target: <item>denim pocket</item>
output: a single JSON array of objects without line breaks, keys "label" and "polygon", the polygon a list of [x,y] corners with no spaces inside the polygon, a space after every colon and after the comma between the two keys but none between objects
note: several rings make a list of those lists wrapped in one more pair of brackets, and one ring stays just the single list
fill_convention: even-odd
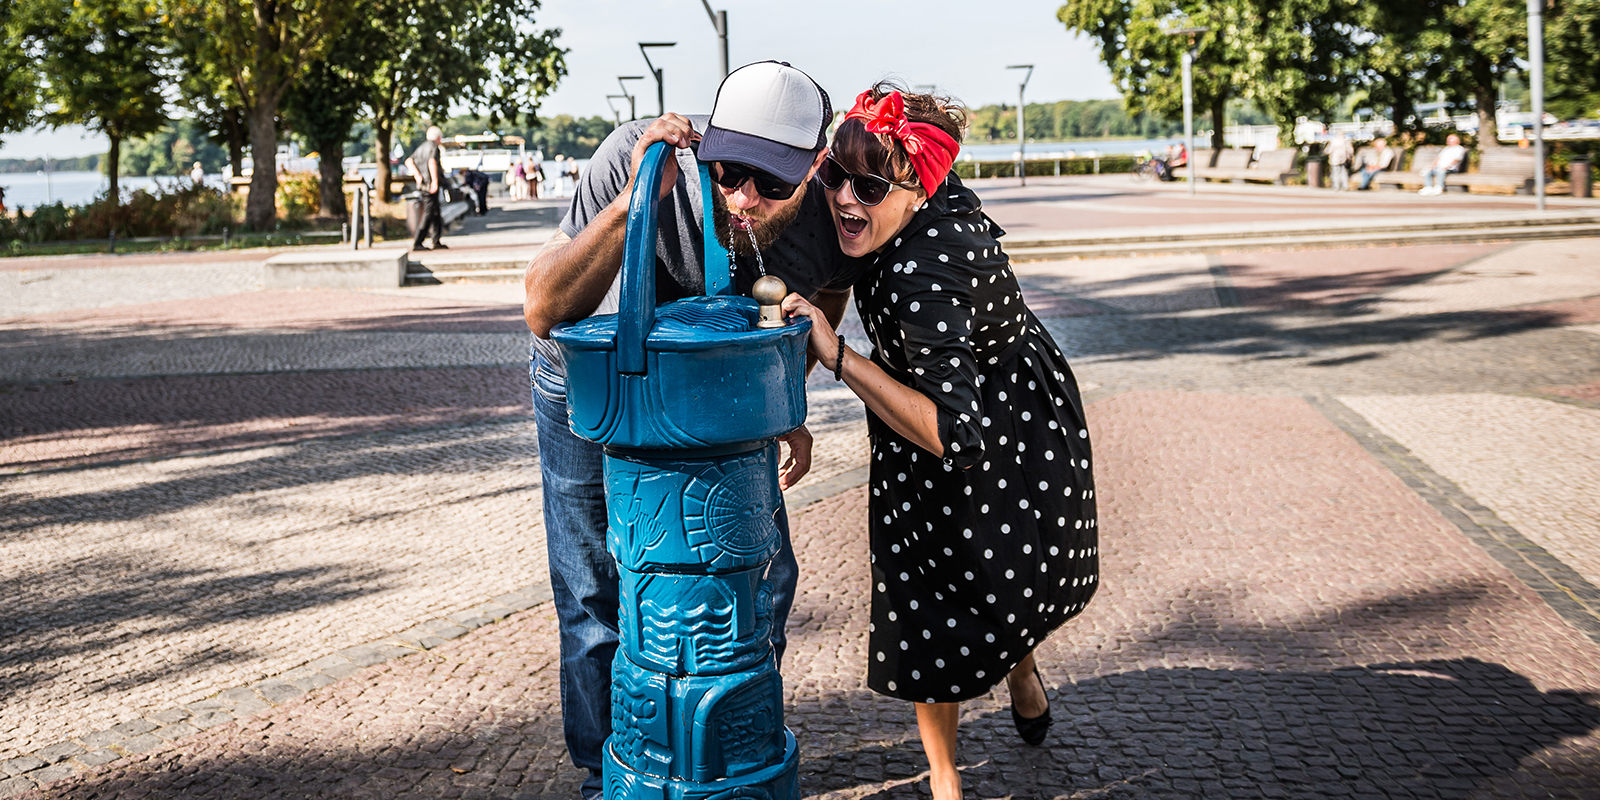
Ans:
[{"label": "denim pocket", "polygon": [[548,402],[566,404],[566,388],[564,377],[556,375],[550,370],[548,362],[541,358],[537,360],[530,376],[531,388]]}]

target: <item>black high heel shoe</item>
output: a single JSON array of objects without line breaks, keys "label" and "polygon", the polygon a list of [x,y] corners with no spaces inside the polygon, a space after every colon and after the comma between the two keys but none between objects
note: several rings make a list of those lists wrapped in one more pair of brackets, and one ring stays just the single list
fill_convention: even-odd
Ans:
[{"label": "black high heel shoe", "polygon": [[[1042,715],[1031,718],[1024,718],[1017,712],[1014,699],[1011,708],[1011,715],[1015,726],[1022,739],[1031,746],[1038,746],[1045,741],[1052,723],[1051,715],[1046,694],[1047,707]],[[1040,685],[1041,693],[1045,693],[1045,685],[1035,665],[1033,673]]]}]

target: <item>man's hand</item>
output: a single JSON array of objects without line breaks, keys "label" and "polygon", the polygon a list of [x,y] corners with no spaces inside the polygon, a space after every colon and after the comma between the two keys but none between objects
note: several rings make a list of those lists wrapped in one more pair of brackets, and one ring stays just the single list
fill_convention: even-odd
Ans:
[{"label": "man's hand", "polygon": [[[687,118],[676,113],[668,113],[654,121],[641,135],[632,149],[629,186],[618,196],[625,202],[631,197],[633,184],[636,180],[647,148],[657,142],[665,142],[677,148],[684,148],[700,138]],[[676,181],[678,173],[676,158],[668,158],[662,174],[660,193],[662,199],[667,197]]]},{"label": "man's hand", "polygon": [[788,446],[789,456],[780,468],[780,489],[786,490],[797,484],[810,469],[813,437],[806,427],[803,425],[795,430],[777,438]]}]

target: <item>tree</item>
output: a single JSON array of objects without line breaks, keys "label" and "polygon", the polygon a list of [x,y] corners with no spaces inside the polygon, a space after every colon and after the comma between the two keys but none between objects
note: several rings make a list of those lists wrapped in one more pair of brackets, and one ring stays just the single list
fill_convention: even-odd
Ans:
[{"label": "tree", "polygon": [[386,202],[390,200],[390,161],[396,127],[418,111],[440,120],[448,118],[452,105],[487,109],[491,126],[503,119],[515,123],[519,117],[534,118],[540,101],[565,74],[564,50],[555,44],[560,29],[536,30],[524,25],[540,9],[540,0],[466,0],[443,4],[432,0],[372,0],[373,19],[386,34],[372,73],[373,90],[369,104],[378,152],[378,194]]},{"label": "tree", "polygon": [[243,176],[242,163],[247,131],[243,103],[222,65],[208,58],[212,45],[204,31],[186,26],[179,26],[174,29],[175,59],[178,65],[178,102],[207,133],[207,138],[226,147],[227,153],[228,176],[236,178]]},{"label": "tree", "polygon": [[23,130],[33,124],[38,97],[38,77],[33,61],[24,50],[20,28],[15,23],[15,0],[0,0],[0,133]]},{"label": "tree", "polygon": [[1547,18],[1546,34],[1549,86],[1547,90],[1551,112],[1563,118],[1578,118],[1600,114],[1600,0],[1562,0],[1553,16]]},{"label": "tree", "polygon": [[1087,35],[1099,42],[1103,62],[1107,65],[1130,113],[1180,118],[1182,112],[1181,59],[1191,37],[1168,33],[1178,27],[1206,27],[1208,31],[1192,37],[1197,51],[1193,72],[1194,105],[1212,113],[1212,148],[1222,148],[1228,100],[1249,84],[1251,63],[1243,44],[1251,38],[1253,23],[1248,5],[1240,0],[1069,0],[1057,10],[1057,18],[1071,31]]},{"label": "tree", "polygon": [[324,57],[312,62],[303,76],[285,98],[284,109],[288,127],[305,138],[319,154],[319,216],[343,219],[347,217],[343,185],[342,158],[353,127],[372,91],[370,54],[378,49],[387,33],[374,25],[370,17],[363,15],[347,21],[335,43]]},{"label": "tree", "polygon": [[280,103],[293,84],[301,78],[308,64],[323,55],[345,20],[358,5],[340,0],[167,0],[174,19],[180,19],[193,34],[186,49],[190,57],[228,80],[246,115],[253,172],[246,207],[246,224],[257,230],[270,230],[275,226],[276,160]]},{"label": "tree", "polygon": [[163,86],[169,50],[166,22],[155,8],[139,0],[75,0],[70,3],[47,0],[21,0],[14,11],[22,35],[23,51],[31,58],[43,80],[40,93],[44,107],[43,120],[54,126],[77,124],[106,135],[110,142],[106,163],[111,203],[118,203],[120,147],[126,139],[153,133],[167,121]]},{"label": "tree", "polygon": [[[1517,59],[1527,53],[1527,8],[1525,0],[1445,0],[1439,3],[1441,15],[1439,23],[1448,36],[1448,43],[1435,67],[1435,77],[1441,87],[1450,92],[1471,97],[1474,102],[1479,123],[1478,145],[1480,149],[1499,146],[1495,113],[1498,87],[1506,74],[1517,69]],[[1393,2],[1416,2],[1420,0],[1387,0]]]}]

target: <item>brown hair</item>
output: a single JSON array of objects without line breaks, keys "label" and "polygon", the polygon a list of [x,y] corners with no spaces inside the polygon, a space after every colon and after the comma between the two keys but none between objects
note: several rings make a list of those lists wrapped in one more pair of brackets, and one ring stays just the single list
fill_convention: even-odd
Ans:
[{"label": "brown hair", "polygon": [[[867,132],[861,119],[849,119],[840,123],[835,131],[830,153],[839,164],[852,173],[877,175],[904,187],[919,186],[917,175],[902,145],[887,134],[874,134]],[[892,81],[877,82],[869,91],[873,103],[898,90],[903,97],[906,119],[935,125],[960,143],[968,124],[968,113],[959,101],[947,96],[912,93]]]}]

